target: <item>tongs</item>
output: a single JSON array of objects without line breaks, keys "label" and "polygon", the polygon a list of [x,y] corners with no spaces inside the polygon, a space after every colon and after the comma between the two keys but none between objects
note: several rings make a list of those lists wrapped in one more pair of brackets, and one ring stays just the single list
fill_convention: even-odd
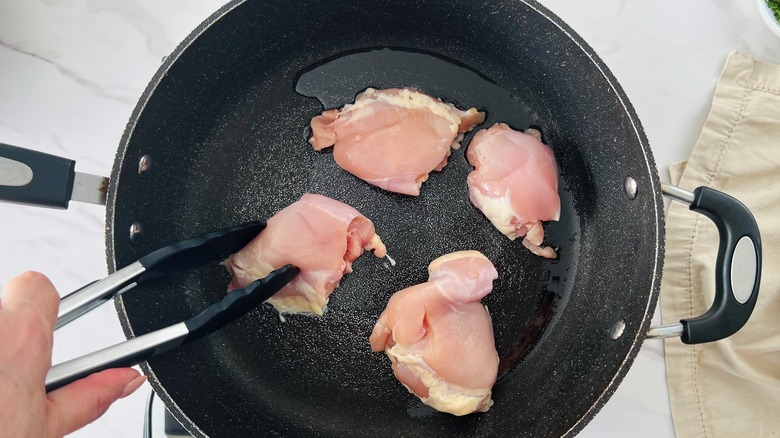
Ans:
[{"label": "tongs", "polygon": [[[93,373],[112,368],[133,366],[158,355],[205,336],[223,327],[246,313],[269,298],[293,279],[299,272],[298,268],[288,265],[271,272],[266,278],[256,280],[244,288],[233,290],[222,300],[212,305],[195,317],[54,366],[48,372],[45,382],[47,393]],[[265,222],[256,221],[200,235],[162,248],[121,269],[101,280],[94,282],[63,297],[60,304],[56,330],[110,299],[146,281],[183,272],[201,266],[210,261],[223,260],[242,248],[265,228]]]}]

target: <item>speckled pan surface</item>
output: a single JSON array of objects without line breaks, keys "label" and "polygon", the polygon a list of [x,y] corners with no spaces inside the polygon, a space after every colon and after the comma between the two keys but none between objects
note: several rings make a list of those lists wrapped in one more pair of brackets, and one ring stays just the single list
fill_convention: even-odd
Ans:
[{"label": "speckled pan surface", "polygon": [[[556,17],[534,2],[378,1],[269,3],[241,1],[230,3],[197,29],[165,62],[137,106],[120,145],[109,190],[107,248],[108,266],[121,267],[164,245],[206,231],[272,215],[307,192],[320,193],[348,203],[373,220],[398,265],[392,267],[368,255],[357,260],[354,273],[344,277],[323,318],[291,316],[282,324],[273,309],[264,306],[207,338],[149,362],[143,367],[155,389],[176,417],[196,436],[558,436],[577,433],[598,411],[621,381],[642,342],[657,299],[663,250],[662,202],[655,167],[639,122],[620,86],[589,47]],[[536,257],[499,234],[468,200],[465,178],[470,169],[463,154],[473,133],[441,173],[433,174],[418,198],[387,193],[338,169],[329,153],[315,153],[305,141],[308,121],[326,106],[341,106],[366,87],[414,86],[463,107],[476,106],[489,112],[483,128],[503,120],[520,129],[536,124],[560,161],[562,220],[546,227],[549,242],[560,248],[560,259],[554,263]],[[501,275],[487,298],[502,364],[494,393],[495,405],[488,413],[457,418],[432,412],[395,381],[385,355],[371,353],[366,338],[392,292],[424,280],[428,262],[442,254],[463,249],[479,249],[493,261]],[[126,335],[142,334],[191,317],[224,295],[229,275],[217,264],[131,291],[116,302]],[[638,197],[630,201],[622,190],[627,175],[637,179]],[[129,228],[137,220],[145,230],[137,244],[129,242]],[[145,153],[153,157],[150,171],[138,174],[138,162]],[[627,324],[621,337],[612,340],[612,328],[621,319]]]}]

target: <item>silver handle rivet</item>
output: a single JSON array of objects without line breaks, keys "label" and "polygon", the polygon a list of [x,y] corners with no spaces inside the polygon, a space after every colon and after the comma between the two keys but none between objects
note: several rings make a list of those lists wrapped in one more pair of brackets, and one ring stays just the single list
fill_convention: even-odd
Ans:
[{"label": "silver handle rivet", "polygon": [[627,177],[624,184],[624,189],[627,197],[632,200],[636,198],[638,190],[637,184],[635,180],[631,177]]},{"label": "silver handle rivet", "polygon": [[129,233],[130,241],[134,244],[138,244],[140,241],[143,230],[142,225],[138,222],[136,222],[131,225],[130,230],[130,235]]},{"label": "silver handle rivet", "polygon": [[621,337],[626,327],[626,323],[624,319],[619,319],[613,326],[611,330],[611,338],[615,340]]},{"label": "silver handle rivet", "polygon": [[139,161],[138,168],[138,173],[141,174],[148,172],[151,168],[152,164],[152,160],[150,155],[146,154],[141,157]]}]

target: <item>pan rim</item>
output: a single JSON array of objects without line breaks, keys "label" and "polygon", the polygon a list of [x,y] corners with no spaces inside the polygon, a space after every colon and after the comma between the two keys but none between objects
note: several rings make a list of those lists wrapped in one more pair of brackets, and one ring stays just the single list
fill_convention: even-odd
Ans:
[{"label": "pan rim", "polygon": [[[117,208],[117,195],[120,183],[119,178],[129,145],[138,122],[152,96],[168,72],[194,42],[212,26],[229,13],[248,0],[233,0],[218,9],[187,35],[163,61],[143,92],[131,114],[120,141],[119,147],[114,161],[107,191],[106,212],[106,231],[105,236],[107,265],[109,273],[114,273],[118,269],[114,244],[116,234],[115,223],[115,215]],[[154,391],[174,418],[192,435],[198,437],[209,437],[202,429],[184,413],[173,398],[162,385],[159,379],[147,362],[141,362],[140,367]],[[113,301],[124,333],[127,339],[135,338],[135,334],[127,313],[121,294]]]},{"label": "pan rim", "polygon": [[[664,248],[664,231],[663,202],[660,189],[660,180],[644,129],[628,97],[607,66],[590,46],[565,22],[536,0],[519,0],[556,27],[578,47],[596,67],[606,81],[630,122],[641,149],[654,200],[653,205],[655,231],[655,252],[652,282],[643,315],[643,320],[631,342],[631,346],[615,374],[598,397],[563,436],[573,436],[582,430],[595,416],[614,393],[633,363],[646,336],[659,297]],[[117,210],[117,195],[120,182],[119,178],[134,131],[148,103],[171,68],[187,51],[193,43],[211,27],[232,11],[244,4],[248,0],[232,0],[217,10],[199,25],[166,57],[140,97],[124,130],[114,162],[107,192],[106,215],[106,258],[109,272],[114,272],[118,269],[114,243],[117,236],[115,225],[115,214]],[[154,390],[174,417],[194,436],[208,436],[199,426],[186,415],[162,385],[158,377],[145,361],[141,367]],[[121,296],[114,302],[124,334],[128,338],[136,337]]]},{"label": "pan rim", "polygon": [[573,436],[580,432],[595,416],[610,398],[624,378],[642,346],[651,322],[660,292],[660,282],[663,265],[664,245],[664,218],[658,207],[663,204],[657,170],[646,135],[639,119],[625,92],[604,62],[586,42],[568,26],[565,22],[535,0],[520,0],[561,30],[571,41],[575,43],[597,68],[614,92],[624,111],[628,115],[632,127],[640,144],[650,182],[655,199],[653,205],[655,216],[656,233],[655,253],[653,271],[653,282],[649,298],[645,309],[643,322],[639,328],[626,357],[608,385],[582,417],[566,432],[563,436]]}]

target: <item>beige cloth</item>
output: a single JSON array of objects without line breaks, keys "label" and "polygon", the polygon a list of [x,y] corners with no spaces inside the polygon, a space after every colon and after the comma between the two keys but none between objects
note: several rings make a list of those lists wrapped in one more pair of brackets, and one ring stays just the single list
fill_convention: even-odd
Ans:
[{"label": "beige cloth", "polygon": [[[691,346],[681,343],[679,339],[668,339],[665,344],[667,373],[673,417],[678,437],[780,437],[780,66],[757,61],[743,53],[731,52],[716,89],[711,110],[689,160],[671,167],[672,182],[691,190],[703,184],[732,195],[748,206],[756,218],[761,234],[763,250],[763,268],[759,297],[751,319],[739,332],[729,338],[717,342]],[[716,228],[707,217],[689,211],[686,206],[675,202],[670,207],[667,216],[665,265],[661,291],[662,317],[665,324],[704,313],[713,301],[715,257],[719,241]]]}]

